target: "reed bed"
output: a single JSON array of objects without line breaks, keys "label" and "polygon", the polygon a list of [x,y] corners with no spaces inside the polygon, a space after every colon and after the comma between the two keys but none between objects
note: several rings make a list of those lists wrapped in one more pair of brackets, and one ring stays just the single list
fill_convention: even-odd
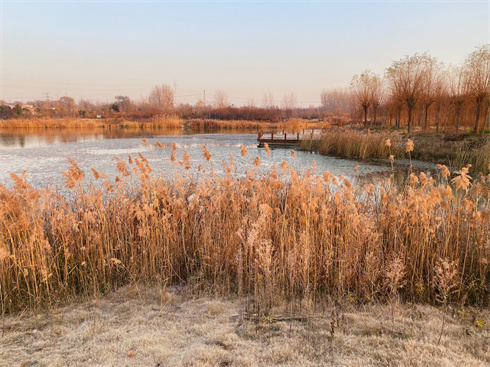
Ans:
[{"label": "reed bed", "polygon": [[[234,176],[233,158],[224,164],[225,174],[214,174],[209,152],[204,146],[200,179],[176,172],[172,178],[162,178],[155,174],[143,155],[117,163],[119,174],[115,182],[93,169],[89,176],[73,160],[65,176],[66,193],[53,188],[35,189],[24,178],[12,174],[13,188],[0,185],[0,302],[2,314],[30,307],[45,307],[81,294],[89,296],[108,292],[127,283],[164,283],[184,282],[212,292],[233,292],[253,299],[255,313],[265,313],[278,301],[300,300],[304,308],[324,297],[348,297],[354,302],[387,301],[400,297],[409,301],[436,303],[440,300],[482,305],[489,303],[490,221],[490,176],[482,176],[472,181],[465,167],[451,180],[448,169],[442,166],[439,183],[423,174],[410,176],[403,187],[395,186],[389,178],[378,185],[354,186],[347,180],[327,173],[315,175],[314,168],[300,176],[285,163],[262,176],[250,167],[245,177]],[[175,162],[175,146],[171,156],[173,164],[191,168],[191,161]],[[242,156],[248,154],[243,146]]]},{"label": "reed bed", "polygon": [[490,138],[472,134],[460,135],[450,134],[443,135],[425,134],[415,134],[413,137],[415,147],[412,158],[444,164],[457,168],[467,164],[471,164],[469,172],[474,175],[481,173],[485,175],[489,173],[490,157]]},{"label": "reed bed", "polygon": [[213,130],[220,131],[233,131],[235,130],[240,131],[255,131],[257,132],[264,129],[274,131],[286,131],[294,133],[299,132],[303,129],[310,127],[317,127],[321,125],[320,123],[296,118],[293,118],[282,122],[260,121],[238,120],[225,120],[203,119],[197,119],[189,120],[185,125],[192,130],[205,131]]},{"label": "reed bed", "polygon": [[193,119],[186,122],[187,127],[193,130],[226,130],[230,131],[237,130],[252,130],[257,131],[265,127],[270,128],[273,124],[269,122],[258,121],[240,120],[227,120],[205,119]]},{"label": "reed bed", "polygon": [[[306,139],[302,141],[301,148],[307,150],[315,150],[324,155],[332,155],[341,157],[366,159],[367,158],[380,158],[387,159],[391,154],[396,158],[405,157],[405,152],[404,145],[400,136],[387,133],[379,133],[363,132],[347,128],[340,128],[336,129],[332,129],[322,134],[321,138]],[[389,140],[391,143],[390,147],[385,142]]]},{"label": "reed bed", "polygon": [[[387,132],[375,132],[359,131],[354,129],[346,128],[344,129],[331,129],[324,133],[321,138],[306,139],[301,142],[301,149],[317,151],[321,154],[350,158],[377,158],[386,159],[390,157],[397,158],[406,158],[405,142],[400,135]],[[486,175],[490,173],[490,140],[484,137],[472,136],[439,136],[431,134],[415,134],[412,138],[416,144],[410,158],[447,165],[452,169],[456,169],[471,163],[469,171],[472,175],[482,174]],[[388,139],[390,144],[385,144]]]},{"label": "reed bed", "polygon": [[160,117],[157,116],[147,120],[135,121],[127,120],[123,118],[116,117],[100,119],[57,118],[49,119],[40,118],[34,119],[12,119],[0,121],[0,129],[64,129],[68,128],[75,129],[91,129],[99,127],[107,127],[105,128],[117,127],[143,129],[166,128],[182,128],[181,121],[179,118],[170,116]]},{"label": "reed bed", "polygon": [[461,162],[469,162],[472,166],[470,172],[476,173],[481,173],[485,175],[490,173],[490,139],[486,137],[486,139],[474,142],[463,141],[456,150],[456,153],[454,157],[452,157],[451,164],[453,166],[461,166]]},{"label": "reed bed", "polygon": [[311,128],[320,128],[324,125],[320,122],[312,122],[312,121],[299,118],[291,118],[289,120],[277,123],[278,130],[286,131],[288,132],[295,133],[300,132],[304,129]]},{"label": "reed bed", "polygon": [[87,128],[93,128],[97,127],[101,125],[101,120],[95,119],[84,119],[68,118],[64,118],[48,119],[41,118],[37,119],[14,119],[4,120],[0,122],[0,129],[45,129],[74,128],[78,129]]}]

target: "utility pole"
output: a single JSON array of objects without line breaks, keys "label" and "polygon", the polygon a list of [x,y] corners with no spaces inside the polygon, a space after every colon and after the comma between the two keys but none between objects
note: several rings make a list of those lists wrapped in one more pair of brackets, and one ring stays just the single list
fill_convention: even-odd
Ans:
[{"label": "utility pole", "polygon": [[204,89],[203,91],[203,100],[205,107],[206,105],[206,94]]}]

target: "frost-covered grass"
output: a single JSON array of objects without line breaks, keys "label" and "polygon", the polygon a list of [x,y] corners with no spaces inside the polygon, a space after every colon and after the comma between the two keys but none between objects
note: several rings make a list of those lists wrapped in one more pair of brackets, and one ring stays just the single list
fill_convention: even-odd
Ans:
[{"label": "frost-covered grass", "polygon": [[287,304],[276,306],[268,318],[260,317],[258,325],[254,316],[247,320],[244,310],[247,301],[221,296],[199,295],[190,287],[168,289],[127,286],[97,300],[77,302],[70,306],[43,312],[30,312],[6,316],[2,320],[2,333],[0,339],[0,366],[53,366],[323,366],[487,366],[490,362],[490,335],[488,310],[481,312],[475,309],[450,309],[446,315],[447,324],[439,345],[438,339],[441,326],[442,310],[429,306],[404,304],[395,308],[395,322],[393,327],[389,307],[377,304],[366,306],[355,306],[343,300],[321,302],[312,310],[307,318],[290,320]]}]

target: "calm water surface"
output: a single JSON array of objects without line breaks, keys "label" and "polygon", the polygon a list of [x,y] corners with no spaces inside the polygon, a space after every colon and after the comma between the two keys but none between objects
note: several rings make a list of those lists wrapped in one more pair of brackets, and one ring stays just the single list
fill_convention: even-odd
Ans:
[{"label": "calm water surface", "polygon": [[[50,183],[59,184],[63,182],[61,173],[69,168],[68,157],[73,158],[86,173],[87,177],[91,176],[90,169],[92,167],[114,179],[116,175],[116,157],[127,161],[129,156],[137,157],[138,153],[143,154],[157,173],[170,176],[177,170],[184,170],[180,166],[170,163],[170,156],[173,142],[178,145],[177,160],[182,162],[184,149],[188,152],[192,160],[192,175],[197,178],[197,168],[200,164],[203,169],[208,171],[212,168],[218,173],[223,173],[223,160],[229,162],[231,153],[236,163],[236,175],[243,175],[246,169],[253,167],[253,160],[258,156],[261,160],[260,172],[266,173],[275,163],[279,167],[283,159],[298,172],[304,173],[307,169],[311,169],[315,160],[317,174],[328,171],[336,175],[340,174],[350,179],[369,176],[385,176],[390,174],[392,168],[384,162],[366,162],[328,157],[295,150],[296,157],[292,159],[290,149],[272,149],[269,157],[263,148],[257,148],[257,134],[193,134],[180,131],[160,131],[156,133],[123,131],[102,131],[84,132],[52,131],[26,134],[19,132],[0,132],[0,183],[11,186],[10,173],[21,174],[27,170],[29,183],[37,187],[45,186]],[[206,162],[202,155],[201,147],[203,143],[212,155],[212,162]],[[248,155],[244,157],[240,156],[240,145],[247,147]],[[157,141],[164,145],[164,149],[156,147]],[[358,172],[353,172],[356,165],[360,165]],[[434,165],[427,165],[427,170]],[[142,142],[143,137],[148,143]]]}]

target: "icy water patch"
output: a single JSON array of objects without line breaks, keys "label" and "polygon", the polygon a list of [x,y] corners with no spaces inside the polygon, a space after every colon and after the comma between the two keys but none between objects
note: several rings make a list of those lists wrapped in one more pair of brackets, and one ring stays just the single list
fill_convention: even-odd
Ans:
[{"label": "icy water patch", "polygon": [[[77,141],[76,136],[62,138],[51,135],[48,140],[41,137],[29,136],[23,138],[24,144],[13,144],[11,140],[20,139],[10,135],[6,137],[0,134],[0,184],[11,185],[10,173],[21,174],[27,170],[29,183],[37,187],[43,186],[49,183],[62,184],[61,172],[66,171],[70,165],[67,159],[69,157],[76,161],[89,177],[91,167],[106,174],[113,180],[117,175],[116,158],[128,161],[130,155],[135,159],[140,152],[149,162],[152,167],[158,174],[171,176],[178,172],[182,173],[186,170],[178,164],[172,164],[170,159],[173,143],[177,145],[176,160],[182,162],[184,149],[189,154],[192,165],[189,175],[199,175],[198,167],[207,172],[214,170],[218,175],[224,172],[224,165],[230,162],[232,155],[235,162],[233,169],[238,177],[245,175],[245,171],[253,167],[260,173],[267,174],[275,165],[279,170],[282,160],[295,169],[298,173],[302,174],[316,166],[316,174],[323,174],[326,170],[335,175],[341,175],[349,179],[365,176],[386,177],[391,174],[391,167],[388,161],[369,162],[321,156],[317,154],[295,150],[295,155],[293,159],[290,149],[271,149],[270,157],[263,148],[258,148],[256,134],[211,134],[161,135],[145,133],[127,137],[105,138],[101,134],[81,135]],[[206,146],[212,156],[210,163],[203,158],[201,146]],[[246,147],[248,154],[242,158],[240,154],[242,145]],[[257,156],[262,162],[259,167],[254,167],[253,162]],[[163,148],[157,146],[158,141]]]}]

